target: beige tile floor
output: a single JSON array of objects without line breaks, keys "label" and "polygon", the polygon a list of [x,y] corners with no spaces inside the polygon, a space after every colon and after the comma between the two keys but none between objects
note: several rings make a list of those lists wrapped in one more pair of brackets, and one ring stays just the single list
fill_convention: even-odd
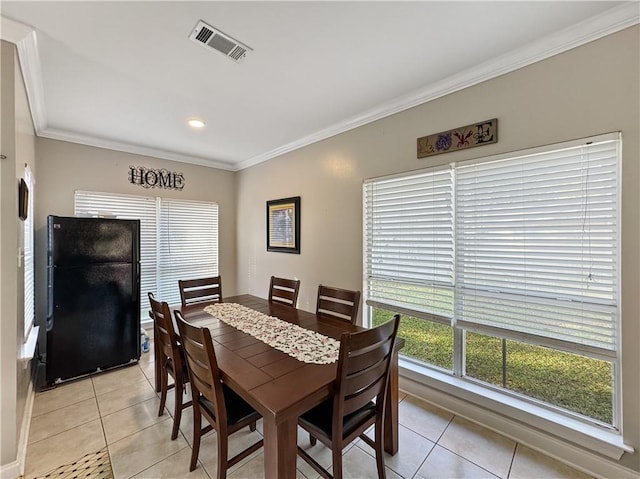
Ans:
[{"label": "beige tile floor", "polygon": [[[192,435],[192,417],[190,409],[184,411],[181,423],[181,433],[176,440],[170,441],[173,402],[171,390],[165,414],[158,418],[159,399],[153,388],[153,353],[144,354],[138,364],[60,385],[54,389],[36,394],[27,452],[25,478],[81,476],[71,471],[90,463],[81,477],[104,478],[182,478],[207,479],[216,477],[216,433],[210,434],[202,441],[198,467],[192,473],[188,472]],[[394,456],[386,456],[387,478],[422,479],[476,478],[529,479],[586,479],[591,477],[502,436],[415,398],[401,394],[400,410],[400,451]],[[373,451],[360,439],[344,450],[344,478],[377,478]],[[259,450],[229,471],[229,479],[253,479],[263,477],[263,451]],[[331,464],[330,451],[319,443],[310,448],[307,434],[300,432],[299,441],[324,467]],[[259,426],[257,432],[243,431],[231,436],[229,453],[233,454],[256,440],[262,430]],[[315,479],[319,476],[298,457],[298,478]],[[105,457],[110,460],[111,474],[107,463],[103,464]]]}]

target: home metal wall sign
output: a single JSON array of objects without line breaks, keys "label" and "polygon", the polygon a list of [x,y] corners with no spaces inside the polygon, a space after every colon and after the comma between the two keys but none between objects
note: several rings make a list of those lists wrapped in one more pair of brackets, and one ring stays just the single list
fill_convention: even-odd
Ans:
[{"label": "home metal wall sign", "polygon": [[185,182],[183,173],[174,172],[164,169],[156,169],[139,166],[129,166],[129,183],[138,185],[148,189],[151,188],[158,188],[180,190],[184,188]]},{"label": "home metal wall sign", "polygon": [[422,137],[417,139],[417,157],[419,158],[480,146],[497,142],[498,134],[498,119],[492,119],[485,121]]}]

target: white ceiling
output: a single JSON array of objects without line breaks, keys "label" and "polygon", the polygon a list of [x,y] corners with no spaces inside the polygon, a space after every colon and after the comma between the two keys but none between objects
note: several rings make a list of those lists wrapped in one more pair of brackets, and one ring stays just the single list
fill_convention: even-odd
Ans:
[{"label": "white ceiling", "polygon": [[[163,1],[125,2],[15,2],[1,1],[2,37],[17,43],[37,134],[48,137],[232,170],[238,170],[327,137],[515,69],[637,23],[639,2],[526,2],[310,2],[202,2]],[[239,64],[187,38],[200,19],[251,47],[253,51]],[[186,126],[186,118],[195,116],[206,120],[206,127],[198,132]]]}]

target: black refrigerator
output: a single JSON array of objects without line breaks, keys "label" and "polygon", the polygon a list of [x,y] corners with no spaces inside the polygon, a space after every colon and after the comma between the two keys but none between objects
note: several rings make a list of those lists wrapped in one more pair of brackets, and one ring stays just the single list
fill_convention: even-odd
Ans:
[{"label": "black refrigerator", "polygon": [[48,246],[47,272],[48,276],[48,310],[46,324],[46,383],[50,386],[58,382],[136,361],[140,359],[140,271],[139,259],[140,241],[140,221],[136,220],[48,216],[47,228]]}]

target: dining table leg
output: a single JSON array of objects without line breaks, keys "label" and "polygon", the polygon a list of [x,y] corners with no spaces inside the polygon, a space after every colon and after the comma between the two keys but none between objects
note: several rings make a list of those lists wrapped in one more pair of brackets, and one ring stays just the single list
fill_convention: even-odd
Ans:
[{"label": "dining table leg", "polygon": [[393,455],[398,451],[399,443],[398,433],[399,425],[399,409],[398,405],[399,395],[399,384],[398,375],[399,371],[398,362],[398,351],[395,349],[390,366],[389,379],[385,404],[384,427],[384,448],[386,452]]},{"label": "dining table leg", "polygon": [[296,479],[297,438],[297,421],[296,417],[276,424],[275,418],[263,416],[264,446],[264,457],[265,479]]}]

